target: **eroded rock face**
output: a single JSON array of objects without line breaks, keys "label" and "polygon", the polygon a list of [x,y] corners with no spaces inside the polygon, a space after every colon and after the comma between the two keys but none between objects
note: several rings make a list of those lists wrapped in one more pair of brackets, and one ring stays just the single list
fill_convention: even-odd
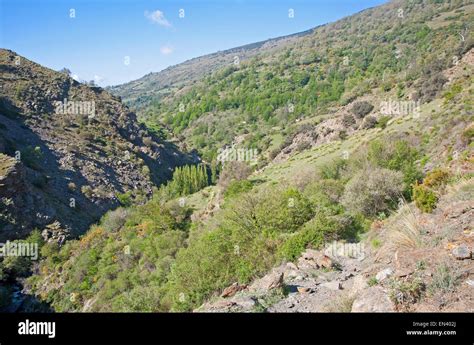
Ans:
[{"label": "eroded rock face", "polygon": [[22,164],[15,159],[6,155],[0,153],[0,194],[0,242],[24,237],[28,235],[35,226],[40,226],[48,224],[55,215],[55,211],[47,205],[41,194],[35,192],[28,181],[28,176]]},{"label": "eroded rock face", "polygon": [[237,283],[235,283],[225,289],[221,295],[221,297],[225,298],[232,297],[238,292],[247,288],[247,286],[245,285],[241,285]]},{"label": "eroded rock face", "polygon": [[172,146],[156,137],[137,121],[136,115],[121,103],[120,99],[98,87],[91,87],[77,82],[68,75],[47,69],[8,50],[0,49],[0,146],[1,152],[11,158],[16,157],[20,164],[8,174],[0,193],[14,194],[14,202],[3,216],[7,232],[21,238],[36,227],[42,230],[48,225],[59,221],[61,229],[69,229],[73,237],[87,230],[91,223],[96,221],[108,210],[119,205],[117,195],[128,192],[133,196],[146,197],[151,195],[153,187],[169,178],[174,166],[189,163],[194,159],[184,155]]}]

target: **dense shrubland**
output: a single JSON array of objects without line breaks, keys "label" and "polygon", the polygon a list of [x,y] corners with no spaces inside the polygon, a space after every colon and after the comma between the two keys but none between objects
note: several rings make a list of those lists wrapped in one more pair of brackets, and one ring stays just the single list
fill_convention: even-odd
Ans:
[{"label": "dense shrubland", "polygon": [[[336,159],[310,174],[301,185],[259,184],[245,178],[241,164],[229,164],[222,172],[222,179],[229,175],[242,176],[238,179],[232,178],[225,186],[225,203],[212,222],[204,221],[190,222],[191,210],[177,199],[195,191],[179,189],[180,193],[163,198],[161,193],[144,205],[117,209],[109,213],[81,239],[69,242],[60,249],[49,244],[45,245],[43,252],[45,258],[40,267],[41,275],[29,279],[34,291],[59,311],[83,310],[85,304],[98,311],[147,311],[190,310],[233,282],[247,283],[283,260],[294,260],[308,247],[317,248],[333,240],[357,240],[374,218],[397,207],[398,199],[404,196],[411,197],[410,189],[405,185],[415,183],[419,174],[415,159],[419,153],[403,140],[391,146],[375,140],[345,160]],[[201,171],[202,177],[207,176],[204,168],[182,168],[165,189],[175,185],[184,178],[183,171]],[[54,272],[62,271],[63,285],[57,289],[46,289],[41,285],[56,280]]]}]

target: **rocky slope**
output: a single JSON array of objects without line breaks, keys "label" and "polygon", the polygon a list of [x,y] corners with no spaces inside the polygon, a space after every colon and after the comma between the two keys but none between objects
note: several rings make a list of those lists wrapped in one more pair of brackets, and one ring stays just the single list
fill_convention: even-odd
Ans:
[{"label": "rocky slope", "polygon": [[[425,312],[474,312],[474,306],[474,189],[473,178],[461,181],[450,188],[440,201],[438,208],[433,214],[422,214],[412,205],[405,205],[395,214],[385,221],[374,223],[366,239],[359,243],[331,243],[323,250],[307,249],[295,263],[290,262],[280,265],[263,277],[247,285],[233,284],[212,300],[195,311],[202,312],[389,312],[402,311]],[[414,227],[422,234],[417,239],[410,235],[408,227]],[[374,245],[381,240],[382,246]]]},{"label": "rocky slope", "polygon": [[135,114],[122,105],[120,99],[97,87],[90,87],[76,82],[68,75],[47,69],[9,50],[1,49],[0,54],[0,78],[2,87],[0,93],[0,146],[2,170],[0,178],[1,214],[0,240],[23,237],[35,227],[42,230],[52,226],[74,236],[81,233],[107,210],[118,205],[117,195],[129,192],[125,198],[150,196],[153,187],[168,178],[174,166],[185,163],[188,159],[171,145],[161,140],[137,122]]}]

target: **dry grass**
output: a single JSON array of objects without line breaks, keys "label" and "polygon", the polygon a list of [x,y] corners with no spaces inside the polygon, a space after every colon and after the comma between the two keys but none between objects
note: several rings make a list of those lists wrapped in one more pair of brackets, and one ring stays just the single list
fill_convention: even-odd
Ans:
[{"label": "dry grass", "polygon": [[474,194],[474,177],[464,175],[457,177],[455,182],[447,186],[446,190],[446,194],[453,197],[458,200],[471,200]]},{"label": "dry grass", "polygon": [[352,308],[354,302],[356,297],[348,294],[343,294],[333,300],[329,303],[324,308],[326,312],[343,312],[347,313],[351,312]]},{"label": "dry grass", "polygon": [[408,248],[416,249],[421,246],[421,230],[419,220],[412,206],[406,203],[405,202],[396,214],[394,222],[389,227],[389,234],[390,242],[395,249]]}]

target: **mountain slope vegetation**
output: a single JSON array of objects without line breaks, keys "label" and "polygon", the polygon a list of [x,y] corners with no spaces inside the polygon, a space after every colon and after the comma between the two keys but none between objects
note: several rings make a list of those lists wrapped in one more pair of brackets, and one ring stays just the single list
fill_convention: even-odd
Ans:
[{"label": "mountain slope vegetation", "polygon": [[[366,10],[354,16],[316,28],[309,34],[292,38],[280,49],[264,49],[257,55],[247,59],[241,58],[237,64],[233,61],[182,90],[171,93],[164,97],[156,97],[149,106],[139,111],[139,117],[151,127],[161,124],[191,148],[197,149],[205,160],[210,161],[215,158],[220,148],[237,143],[242,147],[258,149],[261,153],[261,165],[272,159],[282,150],[288,147],[293,136],[309,128],[303,124],[314,126],[326,118],[335,119],[338,108],[352,115],[349,108],[357,97],[366,96],[379,91],[387,93],[387,98],[425,102],[434,96],[444,83],[438,72],[454,63],[473,46],[472,37],[466,34],[463,41],[461,35],[469,31],[472,24],[472,5],[464,1],[443,2],[429,1],[392,1],[386,5]],[[326,137],[350,130],[334,124],[328,133],[312,133],[320,143]],[[356,115],[355,125],[360,126],[363,115]],[[370,118],[365,125],[370,126],[374,119]],[[377,108],[369,115],[377,115]]]},{"label": "mountain slope vegetation", "polygon": [[[418,249],[447,258],[448,252],[441,252],[442,231],[418,222],[423,219],[449,225],[450,235],[447,245],[465,246],[470,252],[457,260],[456,276],[441,272],[428,282],[420,267],[393,280],[393,297],[387,296],[383,284],[374,288],[384,300],[402,297],[406,308],[428,296],[422,286],[434,286],[441,299],[464,290],[464,279],[472,279],[471,243],[464,231],[471,231],[473,148],[473,84],[474,54],[472,37],[467,34],[473,24],[474,6],[464,1],[395,1],[318,28],[305,35],[290,38],[281,49],[259,51],[254,57],[219,68],[176,91],[157,96],[149,105],[138,100],[141,89],[131,91],[130,104],[136,101],[139,118],[152,131],[165,131],[167,136],[200,153],[208,169],[184,168],[145,205],[129,204],[108,213],[83,236],[60,246],[49,243],[42,245],[42,262],[34,267],[35,274],[25,281],[26,290],[58,311],[190,311],[231,291],[252,289],[276,266],[291,263],[301,270],[301,256],[308,250],[320,250],[333,241],[364,244],[374,248],[396,248],[388,251],[368,250],[365,271],[358,274],[371,285],[375,284],[371,276],[384,264],[400,261],[397,253],[403,248],[409,258]],[[207,310],[230,310],[226,307],[246,303],[248,311],[282,311],[279,302],[304,290],[292,291],[287,276],[278,274],[266,287],[263,296],[253,296],[243,302],[229,301]],[[234,159],[218,162],[218,153],[224,148],[259,151],[257,162],[244,162]],[[444,213],[450,214],[448,202],[455,202],[452,190],[458,190],[464,217],[453,225]],[[413,227],[397,220],[408,207],[417,217]],[[329,265],[326,273],[338,276],[346,268]],[[426,255],[420,257],[429,270],[437,268],[438,260],[426,261]],[[161,89],[145,90],[144,98],[154,97]],[[399,235],[388,237],[389,227]]]}]

